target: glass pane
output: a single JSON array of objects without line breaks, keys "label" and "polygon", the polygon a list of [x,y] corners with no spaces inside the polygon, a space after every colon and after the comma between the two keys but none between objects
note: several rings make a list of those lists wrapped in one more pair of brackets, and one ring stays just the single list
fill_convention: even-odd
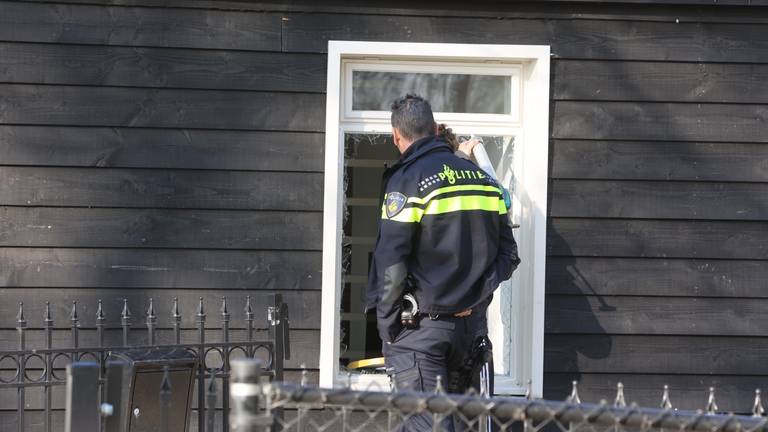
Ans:
[{"label": "glass pane", "polygon": [[[370,260],[377,233],[377,222],[381,213],[381,179],[385,164],[395,162],[400,156],[389,133],[344,133],[345,164],[344,169],[344,207],[342,245],[342,279],[340,313],[340,365],[343,371],[351,361],[381,356],[381,341],[376,330],[375,312],[364,313],[365,292]],[[482,135],[484,145],[500,182],[509,189],[513,183],[513,164],[514,136]],[[503,320],[502,325],[509,326],[508,322]],[[459,140],[469,138],[460,135]],[[509,296],[505,291],[500,296]]]},{"label": "glass pane", "polygon": [[[494,168],[499,183],[507,189],[512,195],[514,192],[514,175],[513,171],[514,153],[514,136],[509,136],[477,135],[482,139],[484,147]],[[459,135],[457,140],[462,141],[471,138],[467,135]]]},{"label": "glass pane", "polygon": [[417,94],[427,99],[435,112],[468,113],[511,114],[511,77],[499,75],[480,75],[458,74],[380,72],[374,71],[353,71],[352,88],[352,109],[358,111],[362,110],[389,111],[391,102],[407,93]]},{"label": "glass pane", "polygon": [[399,155],[390,134],[356,133],[346,133],[344,139],[345,160],[344,179],[344,211],[342,245],[342,283],[340,335],[341,336],[340,363],[343,369],[350,361],[381,356],[381,341],[378,336],[374,313],[364,314],[365,292],[370,258],[377,233],[377,224],[381,210],[381,196],[380,184],[385,164],[392,163],[398,159]]}]

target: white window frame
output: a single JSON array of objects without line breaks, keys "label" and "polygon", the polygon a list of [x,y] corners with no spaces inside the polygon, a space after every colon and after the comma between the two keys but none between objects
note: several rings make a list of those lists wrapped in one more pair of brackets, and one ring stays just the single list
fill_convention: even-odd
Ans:
[{"label": "white window frame", "polygon": [[[455,74],[488,75],[510,76],[511,80],[512,101],[510,114],[483,114],[435,112],[434,115],[453,127],[460,124],[517,125],[520,120],[520,97],[521,87],[520,82],[521,66],[516,64],[490,63],[472,65],[465,62],[452,64],[444,62],[424,61],[411,59],[408,63],[407,72],[420,73]],[[374,59],[370,58],[360,59],[345,59],[343,63],[344,85],[342,89],[343,109],[343,121],[348,123],[363,119],[381,119],[389,123],[390,115],[389,111],[357,111],[352,109],[352,76],[355,71],[380,71],[403,72],[403,60],[390,60]]]},{"label": "white window frame", "polygon": [[[495,388],[497,394],[520,394],[525,391],[526,380],[531,379],[534,396],[541,396],[543,385],[544,293],[546,237],[550,56],[550,46],[329,41],[327,82],[322,281],[320,352],[320,386],[332,387],[340,383],[339,368],[342,226],[343,212],[344,132],[373,132],[387,130],[389,123],[388,115],[351,112],[351,97],[341,83],[351,83],[351,79],[341,79],[352,70],[344,64],[373,63],[387,67],[406,61],[417,61],[425,66],[425,70],[449,73],[453,70],[461,70],[461,63],[481,69],[487,64],[489,70],[506,68],[513,73],[517,70],[523,104],[510,115],[486,116],[486,121],[478,131],[478,119],[435,112],[436,120],[447,122],[457,133],[472,132],[478,134],[515,135],[514,172],[516,180],[513,215],[518,215],[520,227],[515,233],[523,261],[511,279],[511,303],[524,305],[515,309],[511,324],[520,335],[509,343],[515,346],[524,346],[523,355],[510,355],[509,347],[494,347],[494,359],[507,361],[507,375],[497,375]],[[488,314],[510,314],[510,310],[501,310],[497,295]],[[500,329],[491,327],[491,339]]]}]

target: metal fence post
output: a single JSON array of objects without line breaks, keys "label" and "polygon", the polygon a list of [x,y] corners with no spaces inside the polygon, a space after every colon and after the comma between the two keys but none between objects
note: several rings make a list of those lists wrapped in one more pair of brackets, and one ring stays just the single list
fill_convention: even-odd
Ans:
[{"label": "metal fence post", "polygon": [[129,344],[129,335],[131,323],[131,314],[128,305],[127,299],[123,299],[123,309],[121,313],[121,324],[123,336],[123,346],[128,348]]},{"label": "metal fence post", "polygon": [[[23,303],[20,302],[17,318],[17,323],[18,343],[19,351],[24,351],[26,346],[26,334],[27,322],[24,316],[23,307]],[[17,401],[18,431],[20,432],[24,432],[25,428],[25,411],[24,411],[26,402],[25,387],[20,385],[17,390]],[[17,380],[19,384],[23,384],[26,373],[26,356],[23,354],[19,354],[17,359],[18,365],[18,375]]]},{"label": "metal fence post", "polygon": [[43,430],[46,432],[52,432],[51,414],[52,404],[51,384],[53,376],[52,371],[53,367],[52,358],[50,351],[52,348],[52,337],[53,321],[50,310],[50,303],[46,302],[43,320],[44,324],[45,344],[46,351],[45,358],[44,393],[43,398],[44,412],[44,416],[43,420],[44,424]]},{"label": "metal fence post", "polygon": [[[274,343],[274,350],[272,358],[273,363],[272,368],[274,373],[273,377],[275,381],[283,381],[284,377],[284,361],[290,359],[289,320],[287,304],[283,302],[282,294],[275,294],[273,298],[273,306],[268,307],[269,334]],[[274,416],[278,419],[282,421],[283,417],[283,411],[281,407],[274,410]],[[276,423],[271,430],[276,431],[281,430],[280,425]]]},{"label": "metal fence post", "polygon": [[74,363],[80,361],[80,354],[77,349],[80,347],[79,342],[79,330],[80,324],[79,317],[77,309],[77,301],[72,301],[72,307],[70,317],[71,324],[71,328],[72,346],[75,350],[73,353],[71,361]]},{"label": "metal fence post", "polygon": [[[229,408],[229,359],[231,352],[229,348],[224,347],[222,354],[222,370],[221,374],[222,380],[222,430],[227,431],[229,430],[228,416]],[[225,343],[229,343],[230,339],[230,330],[229,326],[230,314],[227,308],[227,302],[226,297],[222,297],[221,315],[222,331],[222,341]]]},{"label": "metal fence post", "polygon": [[178,298],[174,296],[173,302],[172,313],[174,333],[174,339],[176,344],[181,344],[181,324],[182,316],[179,310],[178,302]]},{"label": "metal fence post", "polygon": [[270,413],[259,414],[259,398],[262,392],[260,379],[262,371],[260,360],[249,358],[233,359],[231,363],[231,377],[232,381],[230,389],[231,408],[229,420],[232,432],[265,432],[271,430],[273,419]]},{"label": "metal fence post", "polygon": [[272,360],[272,367],[274,374],[274,380],[279,381],[283,381],[284,351],[284,334],[281,325],[282,322],[280,309],[282,301],[282,294],[275,294],[273,297],[273,305],[268,307],[268,314],[269,336],[274,342],[274,352]]},{"label": "metal fence post", "polygon": [[157,317],[155,313],[153,302],[153,298],[150,298],[147,313],[146,320],[146,324],[148,335],[148,345],[153,346],[155,345],[155,329],[157,322]]},{"label": "metal fence post", "polygon": [[99,379],[100,367],[97,363],[89,362],[76,362],[67,366],[66,397],[65,432],[98,432],[100,425],[99,396]]},{"label": "metal fence post", "polygon": [[204,309],[203,298],[199,297],[198,309],[196,319],[198,334],[198,362],[197,393],[198,399],[197,403],[198,425],[198,430],[204,430],[205,426],[205,404],[206,400],[205,398],[206,388],[205,384],[206,364],[205,327],[206,315]]}]

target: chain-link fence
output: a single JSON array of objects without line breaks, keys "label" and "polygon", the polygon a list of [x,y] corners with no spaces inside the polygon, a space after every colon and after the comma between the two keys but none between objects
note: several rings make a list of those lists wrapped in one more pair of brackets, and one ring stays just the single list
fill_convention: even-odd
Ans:
[{"label": "chain-link fence", "polygon": [[[466,394],[446,394],[439,383],[435,392],[392,391],[388,389],[374,388],[364,391],[348,388],[321,388],[308,384],[306,372],[299,384],[271,380],[272,374],[264,369],[260,361],[251,357],[231,360],[229,406],[221,413],[230,420],[214,426],[212,422],[217,406],[213,397],[207,405],[210,417],[206,426],[192,430],[248,432],[284,431],[309,432],[338,431],[424,431],[447,432],[459,431],[572,432],[635,432],[666,431],[693,432],[768,432],[768,423],[759,391],[756,392],[751,416],[718,413],[714,387],[710,388],[705,409],[694,411],[676,410],[670,401],[668,388],[663,388],[658,409],[626,404],[623,386],[619,384],[611,403],[605,400],[596,404],[580,402],[576,382],[570,395],[564,402],[529,397],[485,397],[471,392]],[[136,430],[132,421],[128,429],[107,427],[105,431],[143,430],[165,432],[190,430],[182,425],[173,426],[173,419],[181,414],[173,399],[176,393],[186,390],[172,384],[173,366],[165,365],[161,379],[144,389],[159,396],[158,418]],[[98,418],[114,414],[104,412],[104,406],[95,395],[89,403],[68,403],[67,431],[96,432]],[[68,399],[82,398],[86,387],[97,388],[99,369],[96,364],[76,363],[69,366]],[[92,419],[92,427],[74,427],[87,418]],[[212,396],[212,386],[207,389],[206,398]],[[116,368],[121,362],[110,364]]]},{"label": "chain-link fence", "polygon": [[[233,431],[259,431],[271,428],[288,431],[363,431],[367,432],[399,430],[408,431],[507,431],[544,432],[663,431],[751,432],[768,430],[768,418],[763,417],[764,410],[758,390],[750,416],[717,413],[714,388],[710,388],[706,409],[697,411],[680,411],[673,408],[666,386],[662,392],[660,408],[646,408],[626,404],[621,383],[612,402],[602,401],[597,404],[581,403],[575,381],[571,395],[564,401],[545,400],[528,397],[482,397],[476,394],[446,394],[439,388],[432,393],[380,391],[358,391],[347,388],[325,389],[310,386],[305,382],[299,385],[277,382],[254,384],[258,380],[246,379],[247,373],[233,374],[238,383],[233,385]],[[279,417],[272,415],[278,409],[285,415]],[[259,405],[255,400],[259,397],[263,399]],[[242,404],[249,397],[251,404]],[[242,370],[246,365],[237,365]]]}]

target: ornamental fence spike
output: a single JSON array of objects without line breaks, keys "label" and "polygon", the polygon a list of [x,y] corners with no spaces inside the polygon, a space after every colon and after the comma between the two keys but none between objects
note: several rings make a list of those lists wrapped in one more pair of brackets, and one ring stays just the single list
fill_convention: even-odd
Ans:
[{"label": "ornamental fence spike", "polygon": [[761,390],[756,388],[755,393],[755,397],[752,412],[753,417],[762,417],[766,413],[762,403],[761,394]]},{"label": "ornamental fence spike", "polygon": [[624,392],[624,387],[623,383],[619,382],[617,384],[617,393],[614,402],[614,406],[620,408],[625,408],[627,404],[626,403]]},{"label": "ornamental fence spike", "polygon": [[669,410],[673,408],[669,395],[669,387],[666,383],[663,388],[663,392],[661,405],[660,406],[662,409]]},{"label": "ornamental fence spike", "polygon": [[51,314],[50,306],[50,302],[46,301],[45,304],[44,315],[43,313],[44,322],[46,326],[50,326],[53,322],[53,320]]},{"label": "ornamental fence spike", "polygon": [[147,311],[147,319],[148,321],[156,319],[156,316],[153,303],[153,298],[149,297],[149,305]]},{"label": "ornamental fence spike", "polygon": [[715,414],[718,409],[715,398],[715,387],[709,387],[709,392],[707,404],[706,409],[707,414],[711,414],[709,415]]},{"label": "ornamental fence spike", "polygon": [[528,379],[527,382],[526,388],[525,397],[527,400],[532,400],[533,398],[532,379]]},{"label": "ornamental fence spike", "polygon": [[346,388],[348,389],[352,389],[352,373],[349,371],[347,371],[346,374]]},{"label": "ornamental fence spike", "polygon": [[580,404],[581,402],[578,392],[578,381],[574,380],[573,382],[572,380],[572,391],[570,395],[566,398],[566,402],[568,402],[574,404]]},{"label": "ornamental fence spike", "polygon": [[26,325],[26,320],[24,315],[23,306],[23,302],[19,302],[19,308],[16,319],[17,321],[18,327],[25,327]]},{"label": "ornamental fence spike", "polygon": [[206,315],[204,310],[204,306],[203,297],[199,297],[199,302],[198,306],[197,315],[198,319],[204,321],[204,319]]},{"label": "ornamental fence spike", "polygon": [[103,306],[102,301],[100,298],[97,303],[97,305],[96,318],[97,322],[102,322],[105,320],[105,316],[103,310]]},{"label": "ornamental fence spike", "polygon": [[222,316],[225,320],[229,317],[230,313],[229,314],[227,304],[227,300],[226,296],[222,296],[222,302],[221,309],[220,311]]},{"label": "ornamental fence spike", "polygon": [[121,312],[121,320],[127,323],[130,321],[131,315],[130,308],[129,310],[128,302],[127,298],[123,298],[123,308]]},{"label": "ornamental fence spike", "polygon": [[246,304],[245,308],[246,318],[248,319],[252,319],[253,317],[253,312],[251,304],[251,296],[249,295],[247,296],[246,297]]},{"label": "ornamental fence spike", "polygon": [[71,310],[70,319],[76,326],[77,322],[78,324],[79,318],[77,310],[77,301],[73,301]]},{"label": "ornamental fence spike", "polygon": [[179,311],[178,297],[173,297],[172,315],[175,321],[180,321],[181,317],[180,310]]}]

